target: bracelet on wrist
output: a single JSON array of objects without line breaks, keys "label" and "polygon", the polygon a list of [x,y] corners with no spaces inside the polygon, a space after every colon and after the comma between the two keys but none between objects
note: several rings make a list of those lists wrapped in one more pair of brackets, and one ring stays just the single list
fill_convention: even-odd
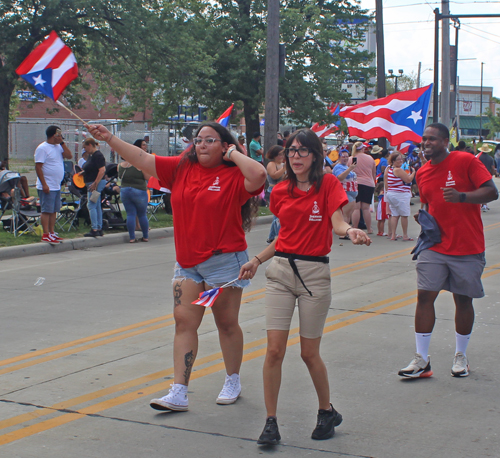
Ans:
[{"label": "bracelet on wrist", "polygon": [[108,144],[112,139],[114,136],[114,134],[111,134],[111,136],[107,141]]},{"label": "bracelet on wrist", "polygon": [[263,263],[257,255],[253,256],[258,260],[260,265]]},{"label": "bracelet on wrist", "polygon": [[349,227],[346,231],[345,236],[348,237],[348,231],[352,229],[353,229],[353,227]]}]

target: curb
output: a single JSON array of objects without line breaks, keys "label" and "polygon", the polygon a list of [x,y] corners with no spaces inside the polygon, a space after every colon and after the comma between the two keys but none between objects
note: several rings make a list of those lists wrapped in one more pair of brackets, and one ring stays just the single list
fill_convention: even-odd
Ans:
[{"label": "curb", "polygon": [[[82,238],[69,239],[58,245],[52,245],[40,242],[28,245],[24,245],[0,248],[0,261],[15,258],[65,252],[75,250],[80,250],[93,247],[99,247],[127,243],[129,239],[127,232],[116,234],[108,234],[103,237],[93,238]],[[165,228],[153,229],[149,231],[149,241],[169,237],[173,237],[174,231],[173,226]],[[253,225],[267,224],[272,222],[272,215],[258,217]]]}]

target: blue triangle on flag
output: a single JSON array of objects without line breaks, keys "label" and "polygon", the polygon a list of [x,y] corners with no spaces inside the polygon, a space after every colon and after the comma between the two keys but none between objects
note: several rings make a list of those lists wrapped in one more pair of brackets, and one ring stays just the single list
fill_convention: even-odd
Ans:
[{"label": "blue triangle on flag", "polygon": [[34,72],[20,76],[32,85],[40,92],[54,100],[52,85],[52,68],[48,68],[41,71]]},{"label": "blue triangle on flag", "polygon": [[423,93],[415,102],[406,108],[395,113],[390,118],[397,124],[407,127],[420,136],[422,137],[425,127],[431,94],[432,85],[428,90]]}]

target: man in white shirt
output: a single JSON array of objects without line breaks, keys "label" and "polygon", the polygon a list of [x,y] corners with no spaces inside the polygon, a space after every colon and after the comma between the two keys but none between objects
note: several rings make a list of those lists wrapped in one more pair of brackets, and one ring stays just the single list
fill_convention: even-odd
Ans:
[{"label": "man in white shirt", "polygon": [[43,230],[42,241],[54,244],[62,243],[62,239],[55,234],[55,224],[57,212],[60,210],[61,202],[60,190],[62,180],[64,176],[64,166],[63,159],[72,159],[72,153],[64,142],[61,129],[57,126],[49,126],[46,131],[47,140],[39,145],[36,149],[34,157],[35,159],[35,168],[37,175],[37,181],[36,185],[41,207],[41,222]]}]

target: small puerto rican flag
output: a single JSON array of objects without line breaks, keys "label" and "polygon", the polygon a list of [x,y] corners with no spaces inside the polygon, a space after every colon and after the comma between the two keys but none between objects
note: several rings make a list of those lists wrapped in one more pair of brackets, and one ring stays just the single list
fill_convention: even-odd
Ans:
[{"label": "small puerto rican flag", "polygon": [[235,279],[225,284],[220,287],[218,287],[205,291],[201,292],[198,299],[192,302],[193,305],[198,305],[206,307],[212,307],[215,301],[219,295],[222,291],[222,289],[237,281],[239,279]]}]

